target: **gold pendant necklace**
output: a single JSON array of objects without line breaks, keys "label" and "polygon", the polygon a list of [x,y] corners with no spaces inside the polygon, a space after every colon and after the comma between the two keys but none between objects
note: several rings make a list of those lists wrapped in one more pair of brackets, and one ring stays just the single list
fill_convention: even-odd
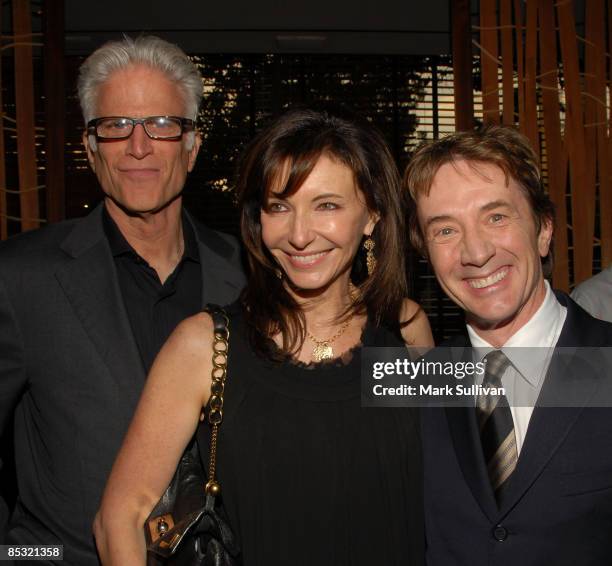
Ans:
[{"label": "gold pendant necklace", "polygon": [[318,362],[325,360],[334,358],[334,352],[331,344],[345,332],[348,327],[351,318],[345,321],[336,334],[329,338],[324,340],[320,340],[314,337],[311,333],[307,331],[307,336],[315,345],[312,352],[312,356],[315,361]]}]

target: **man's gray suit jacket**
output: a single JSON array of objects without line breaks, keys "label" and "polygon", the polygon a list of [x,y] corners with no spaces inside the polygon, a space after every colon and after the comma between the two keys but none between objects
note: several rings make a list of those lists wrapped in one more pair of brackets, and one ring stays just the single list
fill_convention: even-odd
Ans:
[{"label": "man's gray suit jacket", "polygon": [[[0,245],[0,431],[4,431],[14,414],[14,437],[18,492],[17,505],[6,536],[6,544],[64,544],[64,564],[83,566],[97,565],[92,529],[92,522],[110,469],[133,413],[145,380],[145,373],[122,299],[114,262],[102,225],[102,205],[86,217],[53,225],[8,240]],[[202,271],[202,303],[226,304],[236,299],[244,283],[238,246],[234,239],[188,220],[193,224],[199,248]]]}]

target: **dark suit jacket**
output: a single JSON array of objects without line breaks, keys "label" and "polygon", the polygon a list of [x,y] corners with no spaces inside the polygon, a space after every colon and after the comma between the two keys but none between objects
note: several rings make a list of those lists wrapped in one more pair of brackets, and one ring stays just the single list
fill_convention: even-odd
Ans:
[{"label": "dark suit jacket", "polygon": [[[487,475],[473,408],[429,408],[422,411],[427,549],[427,565],[432,566],[565,566],[612,565],[612,409],[589,406],[597,392],[598,377],[609,383],[612,376],[590,376],[553,360],[540,396],[566,388],[575,395],[576,407],[555,408],[535,406],[524,444],[502,508],[498,509]],[[567,316],[557,347],[595,347],[612,345],[612,325],[595,319],[564,294],[558,294],[558,299],[567,309]]]},{"label": "dark suit jacket", "polygon": [[[110,469],[132,415],[146,377],[123,302],[110,249],[103,231],[100,206],[85,218],[57,224],[7,240],[0,247],[0,430],[4,430],[14,413],[16,467],[18,484],[18,502],[5,540],[11,544],[64,544],[64,564],[83,566],[98,565],[92,534],[92,522]],[[227,304],[235,299],[244,283],[237,244],[233,238],[193,223],[199,248],[202,271],[202,303]]]}]

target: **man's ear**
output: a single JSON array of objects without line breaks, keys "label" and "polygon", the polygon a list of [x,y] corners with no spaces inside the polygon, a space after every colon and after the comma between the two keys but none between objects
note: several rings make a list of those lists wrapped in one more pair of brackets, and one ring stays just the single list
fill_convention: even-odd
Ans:
[{"label": "man's ear", "polygon": [[547,217],[540,220],[540,229],[537,238],[538,250],[541,257],[546,257],[548,254],[553,235],[554,229],[554,224],[552,218]]},{"label": "man's ear", "polygon": [[86,151],[88,160],[91,167],[95,173],[95,153],[97,150],[97,143],[95,137],[88,135],[86,129],[82,135],[82,141]]},{"label": "man's ear", "polygon": [[189,151],[188,162],[188,172],[192,171],[195,165],[202,141],[201,137],[199,132],[193,132],[194,138],[193,145]]}]

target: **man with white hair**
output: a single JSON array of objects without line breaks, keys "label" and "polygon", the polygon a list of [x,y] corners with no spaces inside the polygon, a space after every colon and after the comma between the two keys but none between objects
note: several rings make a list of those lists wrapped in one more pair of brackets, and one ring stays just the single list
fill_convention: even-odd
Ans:
[{"label": "man with white hair", "polygon": [[179,48],[156,37],[144,36],[108,43],[97,50],[81,65],[78,88],[86,126],[83,138],[89,161],[104,194],[103,203],[85,218],[57,224],[8,240],[0,248],[0,433],[14,417],[15,461],[18,484],[17,504],[6,530],[5,543],[13,545],[63,545],[63,564],[98,565],[91,528],[105,481],[156,353],[179,321],[199,311],[206,302],[225,304],[235,299],[244,281],[235,240],[195,223],[183,208],[181,196],[188,172],[193,168],[202,141],[194,127],[202,90],[198,69]]}]

